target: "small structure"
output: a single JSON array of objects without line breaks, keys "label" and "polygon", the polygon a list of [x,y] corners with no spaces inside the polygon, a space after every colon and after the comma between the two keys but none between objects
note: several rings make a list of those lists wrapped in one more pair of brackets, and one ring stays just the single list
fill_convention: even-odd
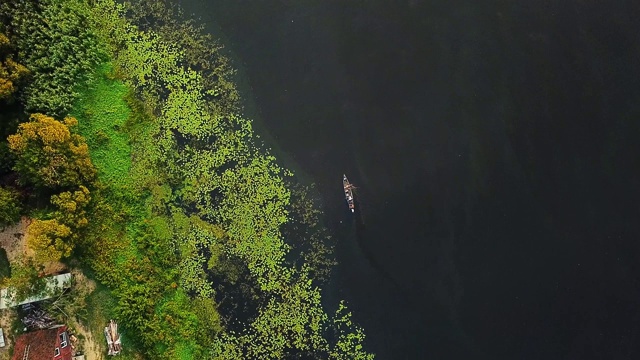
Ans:
[{"label": "small structure", "polygon": [[29,297],[21,301],[16,301],[15,292],[10,288],[0,289],[0,309],[4,309],[29,303],[36,302],[52,298],[63,293],[64,290],[71,287],[71,273],[65,273],[57,275],[46,277],[46,286],[43,292]]},{"label": "small structure", "polygon": [[56,320],[52,317],[44,310],[40,308],[37,304],[31,303],[22,305],[22,311],[26,313],[22,318],[21,321],[28,329],[32,330],[49,328],[56,325]]},{"label": "small structure", "polygon": [[104,332],[108,346],[108,355],[118,355],[122,349],[120,335],[117,329],[117,324],[114,320],[110,320],[110,323],[104,328]]},{"label": "small structure", "polygon": [[14,349],[12,360],[72,360],[72,350],[69,342],[69,338],[66,325],[59,325],[58,326],[26,333],[17,337]]}]

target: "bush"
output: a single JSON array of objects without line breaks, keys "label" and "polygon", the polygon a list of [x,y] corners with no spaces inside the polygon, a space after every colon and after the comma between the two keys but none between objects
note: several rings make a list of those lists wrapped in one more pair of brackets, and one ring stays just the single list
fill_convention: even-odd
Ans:
[{"label": "bush", "polygon": [[7,226],[16,223],[20,219],[21,211],[21,204],[19,200],[19,195],[14,189],[0,187],[0,228],[3,228]]},{"label": "bush", "polygon": [[4,248],[0,248],[0,280],[2,280],[11,276],[11,271],[9,262],[6,251]]}]

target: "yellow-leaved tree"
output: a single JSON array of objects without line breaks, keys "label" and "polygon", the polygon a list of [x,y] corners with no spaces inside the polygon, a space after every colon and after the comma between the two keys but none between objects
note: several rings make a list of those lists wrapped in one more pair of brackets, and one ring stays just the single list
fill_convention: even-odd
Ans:
[{"label": "yellow-leaved tree", "polygon": [[28,122],[20,124],[17,134],[9,135],[8,140],[10,149],[17,157],[14,169],[21,175],[21,179],[24,183],[46,188],[65,188],[91,184],[95,178],[96,170],[90,159],[88,147],[84,138],[72,131],[77,124],[77,119],[68,116],[62,122],[42,114],[33,114]]},{"label": "yellow-leaved tree", "polygon": [[70,237],[72,234],[71,228],[61,223],[54,219],[48,220],[40,220],[36,219],[31,223],[27,229],[27,246],[35,252],[35,260],[39,263],[43,263],[57,261],[64,257],[68,257],[73,249]]},{"label": "yellow-leaved tree", "polygon": [[28,232],[27,245],[35,252],[34,257],[37,262],[42,263],[53,261],[57,261],[62,258],[70,256],[83,232],[82,231],[88,224],[86,209],[91,199],[89,190],[81,185],[79,189],[73,192],[69,191],[58,194],[51,197],[51,202],[57,209],[52,214],[54,219],[46,220],[35,220],[28,226]]},{"label": "yellow-leaved tree", "polygon": [[9,38],[4,34],[0,32],[0,100],[5,99],[10,99],[16,90],[16,83],[28,73],[28,71],[26,67],[14,61],[11,56],[8,54],[10,46]]}]

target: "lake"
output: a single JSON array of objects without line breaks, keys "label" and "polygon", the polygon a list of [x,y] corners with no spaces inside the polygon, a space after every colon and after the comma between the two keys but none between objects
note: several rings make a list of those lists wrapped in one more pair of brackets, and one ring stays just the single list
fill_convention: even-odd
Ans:
[{"label": "lake", "polygon": [[[195,13],[210,31],[221,38],[237,68],[248,115],[254,116],[282,157],[317,184],[323,199],[327,225],[338,239],[337,257],[340,263],[326,292],[326,300],[346,299],[367,334],[367,347],[382,359],[586,359],[640,359],[640,229],[639,224],[640,176],[640,3],[579,1],[490,1],[224,0],[208,1],[178,0],[188,13]],[[344,172],[357,187],[357,213],[353,216],[347,211],[340,182]]]}]

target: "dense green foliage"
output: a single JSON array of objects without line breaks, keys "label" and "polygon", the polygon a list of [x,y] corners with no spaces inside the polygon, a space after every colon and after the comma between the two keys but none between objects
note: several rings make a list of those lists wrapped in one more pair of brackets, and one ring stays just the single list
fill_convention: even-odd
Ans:
[{"label": "dense green foliage", "polygon": [[[160,179],[180,179],[174,193],[185,203],[189,203],[208,219],[223,226],[229,238],[225,244],[229,252],[243,260],[264,290],[274,289],[289,276],[281,267],[286,249],[279,228],[287,219],[286,206],[290,197],[281,177],[283,171],[275,163],[273,156],[262,154],[252,144],[252,132],[250,122],[233,113],[209,113],[205,103],[205,91],[202,86],[200,73],[182,66],[183,58],[181,51],[150,32],[142,33],[121,18],[122,10],[107,2],[100,2],[97,7],[101,13],[110,15],[96,18],[98,28],[118,55],[115,60],[117,70],[143,98],[154,113],[158,114],[157,121],[151,125],[148,136],[154,139],[154,144],[145,147],[144,170],[133,164],[134,171],[140,169],[143,174],[154,168],[147,165],[149,161],[162,165],[165,174],[150,174],[151,179],[143,179],[146,183]],[[165,97],[158,93],[166,89]]]},{"label": "dense green foliage", "polygon": [[[160,186],[150,190],[139,184],[141,177],[128,175],[133,160],[140,159],[132,150],[140,146],[133,135],[137,131],[144,131],[148,119],[137,101],[131,98],[120,83],[109,78],[109,66],[103,66],[89,87],[85,89],[75,107],[81,124],[80,131],[89,139],[91,156],[96,162],[100,187],[92,194],[94,199],[88,226],[82,247],[87,259],[96,272],[98,279],[111,288],[116,303],[114,314],[121,322],[121,327],[132,329],[132,340],[152,358],[197,358],[196,353],[200,347],[210,341],[206,331],[200,333],[201,323],[209,324],[211,329],[220,329],[219,317],[206,298],[199,298],[203,308],[198,308],[178,284],[188,284],[180,276],[180,258],[176,255],[173,241],[175,222],[171,217],[165,217],[157,213],[165,208],[166,195]],[[87,109],[128,109],[117,113],[92,112]],[[188,217],[185,232],[190,234],[190,221]],[[147,172],[158,171],[159,167],[155,166]],[[130,112],[129,106],[142,112]],[[177,214],[174,218],[186,218]]]},{"label": "dense green foliage", "polygon": [[15,164],[15,158],[11,152],[7,139],[8,136],[14,134],[17,130],[19,122],[19,117],[20,113],[19,106],[19,102],[15,102],[11,104],[3,103],[0,99],[0,176],[4,176],[13,173],[13,167]]},{"label": "dense green foliage", "polygon": [[91,151],[91,157],[103,180],[121,187],[130,182],[129,171],[131,166],[129,138],[124,131],[126,121],[131,115],[128,104],[123,100],[129,92],[128,88],[120,82],[113,79],[112,70],[107,63],[99,67],[92,82],[79,93],[79,100],[75,104],[72,114],[79,119],[78,131],[85,137]]},{"label": "dense green foliage", "polygon": [[[8,18],[24,63],[33,71],[33,79],[23,98],[27,111],[41,110],[48,114],[73,114],[63,123],[40,113],[21,125],[9,141],[17,161],[15,167],[26,183],[56,191],[43,215],[30,226],[30,244],[40,262],[66,257],[76,251],[103,286],[95,306],[117,319],[126,336],[125,340],[150,359],[255,358],[371,359],[362,346],[364,335],[342,303],[332,317],[325,312],[316,279],[326,279],[333,263],[328,235],[318,229],[319,215],[305,190],[291,191],[286,179],[292,174],[277,165],[275,157],[258,145],[250,121],[240,115],[238,94],[232,80],[233,73],[219,47],[191,21],[180,21],[161,0],[121,5],[112,0],[95,0],[90,7],[79,0],[46,0],[38,2],[9,1],[0,6],[0,18]],[[15,282],[26,284],[33,274],[19,266]],[[36,88],[61,90],[46,100],[33,92]],[[44,52],[55,38],[61,45]],[[298,259],[286,262],[292,248]],[[75,50],[71,64],[62,60]],[[31,36],[25,29],[35,27]]]},{"label": "dense green foliage", "polygon": [[86,26],[90,10],[82,0],[67,0],[63,1],[51,0],[7,0],[0,3],[0,17],[7,26],[7,31],[18,49],[19,61],[31,71],[31,81],[26,87],[24,95],[24,105],[30,113],[38,112],[57,117],[63,117],[69,112],[76,96],[76,87],[84,82],[92,72],[100,57],[95,37],[90,28]]},{"label": "dense green foliage", "polygon": [[27,244],[35,253],[35,259],[40,263],[44,263],[53,261],[57,261],[64,257],[68,257],[73,249],[69,239],[72,233],[70,228],[54,219],[46,220],[40,220],[36,219],[28,228],[28,237]]},{"label": "dense green foliage", "polygon": [[8,289],[18,302],[35,294],[41,294],[46,288],[46,279],[40,275],[44,267],[32,259],[32,258],[20,257],[11,264],[11,277],[8,282]]},{"label": "dense green foliage", "polygon": [[43,263],[53,261],[57,261],[63,258],[69,257],[82,236],[86,234],[84,231],[88,224],[87,213],[87,208],[91,199],[90,192],[86,187],[81,185],[77,191],[67,191],[51,197],[51,202],[55,209],[50,215],[51,219],[42,220],[37,218],[29,225],[28,230],[27,244],[35,253],[35,258],[38,262]]}]

